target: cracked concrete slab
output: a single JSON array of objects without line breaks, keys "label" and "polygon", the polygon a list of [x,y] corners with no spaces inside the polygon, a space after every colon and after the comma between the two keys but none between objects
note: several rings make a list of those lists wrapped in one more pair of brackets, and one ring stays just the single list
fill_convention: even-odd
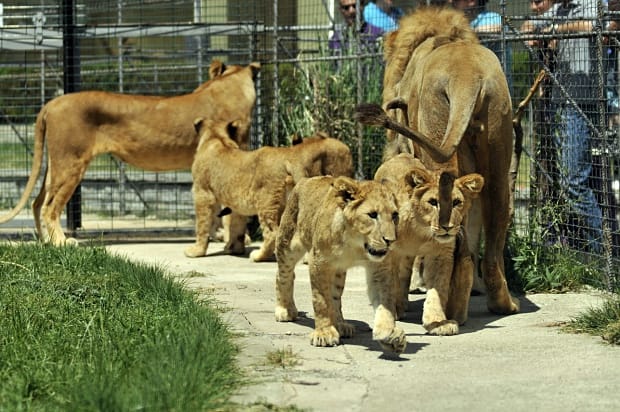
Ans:
[{"label": "cracked concrete slab", "polygon": [[[314,326],[307,267],[298,265],[295,292],[296,305],[303,315],[297,322],[278,323],[274,319],[276,262],[254,263],[246,258],[221,254],[222,243],[211,243],[209,256],[196,259],[185,258],[183,251],[192,240],[182,242],[125,244],[108,245],[109,250],[137,261],[157,264],[174,274],[189,287],[211,292],[225,309],[223,317],[239,335],[238,342],[241,347],[240,365],[247,371],[252,383],[235,396],[234,400],[247,405],[263,402],[281,406],[294,405],[299,408],[316,411],[353,411],[368,412],[398,409],[416,411],[496,411],[504,408],[513,411],[620,411],[620,347],[606,345],[599,337],[562,333],[558,326],[587,309],[601,304],[605,294],[598,292],[558,294],[539,294],[520,296],[521,313],[504,317],[488,313],[484,296],[472,297],[468,321],[456,336],[441,337],[426,335],[420,321],[424,295],[410,295],[409,313],[398,324],[406,331],[408,344],[406,351],[400,357],[386,356],[372,339],[370,325],[374,314],[366,296],[365,276],[362,269],[356,268],[349,272],[343,298],[343,315],[356,326],[356,336],[333,348],[317,348],[310,345],[309,334]],[[286,367],[275,366],[267,361],[268,355],[278,351],[290,353],[296,362]]]}]

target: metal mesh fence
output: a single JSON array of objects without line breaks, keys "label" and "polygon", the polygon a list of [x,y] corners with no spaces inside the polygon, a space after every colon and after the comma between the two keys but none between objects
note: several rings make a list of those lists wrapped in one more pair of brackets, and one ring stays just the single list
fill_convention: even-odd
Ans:
[{"label": "metal mesh fence", "polygon": [[[353,151],[358,177],[371,177],[381,160],[385,132],[360,127],[353,121],[353,109],[360,102],[380,102],[383,69],[381,37],[375,43],[358,36],[344,37],[338,49],[329,40],[346,26],[340,6],[345,0],[248,1],[230,0],[158,0],[3,1],[0,22],[0,156],[0,206],[6,210],[15,205],[30,172],[34,119],[42,105],[59,94],[80,90],[101,90],[137,94],[173,95],[189,93],[208,78],[208,66],[214,58],[234,65],[258,61],[263,65],[257,82],[258,97],[251,134],[251,146],[289,144],[292,134],[305,135],[321,130],[348,143]],[[525,98],[541,70],[546,73],[523,116],[524,142],[516,189],[515,229],[535,234],[536,242],[562,243],[610,261],[620,253],[617,219],[619,106],[617,88],[617,30],[614,24],[614,2],[590,0],[558,1],[545,13],[535,6],[554,1],[490,0],[485,8],[500,15],[501,28],[494,32],[480,32],[481,39],[503,61],[515,107]],[[72,231],[118,233],[193,232],[193,213],[190,171],[158,173],[137,169],[109,156],[101,156],[89,167],[66,226]],[[31,212],[27,210],[0,229],[9,236],[26,236],[34,232]],[[423,1],[393,1],[406,13]],[[562,26],[586,22],[592,23],[564,33]]]}]

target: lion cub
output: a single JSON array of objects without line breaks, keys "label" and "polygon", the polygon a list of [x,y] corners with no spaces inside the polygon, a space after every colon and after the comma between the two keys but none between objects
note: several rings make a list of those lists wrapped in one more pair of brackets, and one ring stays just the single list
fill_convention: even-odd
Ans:
[{"label": "lion cub", "polygon": [[[389,186],[376,181],[356,181],[350,178],[325,176],[301,180],[292,191],[283,214],[276,241],[276,253],[278,268],[276,279],[276,299],[275,317],[277,321],[294,321],[298,314],[293,295],[295,272],[294,267],[307,251],[312,291],[312,298],[315,315],[315,329],[311,334],[311,344],[315,346],[333,346],[338,344],[341,337],[353,336],[354,326],[344,321],[341,308],[341,301],[347,269],[356,265],[368,266],[385,258],[396,239],[396,226],[398,219],[396,196]],[[373,338],[389,351],[403,352],[406,346],[405,332],[394,325],[394,308],[391,293],[396,277],[389,274],[381,277],[368,277],[368,292],[375,311]]]},{"label": "lion cub", "polygon": [[289,147],[264,147],[251,151],[241,150],[233,139],[237,131],[235,123],[215,123],[198,119],[194,124],[201,137],[192,168],[193,190],[196,218],[196,243],[185,250],[186,257],[205,256],[208,245],[209,231],[221,205],[226,206],[232,210],[229,239],[225,249],[242,254],[245,249],[244,238],[234,234],[245,233],[245,216],[258,215],[264,241],[260,248],[249,255],[252,261],[264,261],[273,257],[276,233],[286,201],[287,194],[298,179],[321,174],[343,175],[350,176],[353,172],[353,164],[350,150],[346,144],[322,134],[304,139],[302,143]]},{"label": "lion cub", "polygon": [[423,276],[427,289],[422,318],[423,325],[429,334],[442,335],[458,334],[458,325],[464,323],[467,317],[469,298],[473,280],[473,262],[467,246],[463,226],[472,201],[482,190],[485,181],[481,175],[474,173],[457,178],[445,171],[428,171],[420,161],[409,154],[401,154],[383,163],[376,172],[374,179],[390,183],[398,194],[399,211],[398,240],[389,256],[374,268],[378,275],[387,272],[398,273],[400,284],[395,282],[394,295],[398,316],[404,313],[407,303],[413,262],[416,257],[424,257]]}]

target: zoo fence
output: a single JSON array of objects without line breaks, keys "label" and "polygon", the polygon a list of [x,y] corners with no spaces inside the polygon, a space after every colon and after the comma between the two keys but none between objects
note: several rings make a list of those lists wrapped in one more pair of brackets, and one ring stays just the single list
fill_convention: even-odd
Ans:
[{"label": "zoo fence", "polygon": [[[6,211],[16,204],[30,172],[33,144],[33,125],[38,111],[46,102],[61,94],[82,90],[103,90],[136,94],[176,95],[190,92],[207,79],[209,63],[216,58],[230,64],[246,64],[257,60],[262,66],[256,85],[258,96],[251,133],[251,147],[289,144],[293,134],[304,136],[321,130],[348,143],[353,153],[357,177],[371,178],[380,161],[385,138],[382,130],[359,127],[353,119],[353,108],[360,102],[380,102],[383,64],[381,43],[373,50],[356,46],[336,55],[326,47],[331,34],[343,23],[338,0],[255,1],[225,0],[61,0],[3,0],[0,9],[0,154],[0,207]],[[615,259],[620,253],[617,208],[619,169],[617,66],[618,32],[608,28],[615,15],[598,0],[595,30],[567,35],[522,32],[523,23],[532,18],[528,0],[489,0],[488,8],[501,14],[504,30],[495,34],[480,34],[482,42],[497,51],[510,83],[514,108],[525,98],[540,70],[547,70],[547,81],[554,82],[553,70],[538,49],[527,45],[527,41],[575,38],[590,39],[596,47],[596,104],[580,115],[588,119],[595,140],[591,154],[595,172],[590,178],[605,221],[604,247],[592,256],[603,262],[610,280],[619,277]],[[64,222],[68,231],[84,237],[102,234],[113,237],[191,235],[193,231],[193,208],[190,171],[153,172],[136,169],[111,156],[102,156],[91,164],[78,191],[71,200]],[[516,186],[514,230],[532,235],[532,242],[547,242],[549,233],[562,226],[564,216],[558,192],[552,132],[554,119],[544,116],[544,96],[535,93],[521,122],[524,129],[523,151]],[[24,210],[15,220],[0,227],[3,236],[13,238],[32,237],[34,226],[30,210]],[[393,1],[406,12],[427,1]],[[566,92],[566,101],[571,105],[570,84],[556,84]]]}]

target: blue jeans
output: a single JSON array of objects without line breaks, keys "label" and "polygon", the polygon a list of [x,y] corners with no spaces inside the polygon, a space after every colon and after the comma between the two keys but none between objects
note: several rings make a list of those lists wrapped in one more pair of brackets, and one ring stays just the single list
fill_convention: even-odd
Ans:
[{"label": "blue jeans", "polygon": [[554,140],[558,153],[558,164],[560,189],[566,199],[569,210],[569,216],[566,226],[567,233],[571,244],[587,251],[599,254],[602,250],[602,212],[592,189],[589,185],[589,178],[592,171],[591,144],[591,132],[583,116],[579,114],[575,108],[569,105],[562,105],[556,113],[556,125],[554,135]]}]

